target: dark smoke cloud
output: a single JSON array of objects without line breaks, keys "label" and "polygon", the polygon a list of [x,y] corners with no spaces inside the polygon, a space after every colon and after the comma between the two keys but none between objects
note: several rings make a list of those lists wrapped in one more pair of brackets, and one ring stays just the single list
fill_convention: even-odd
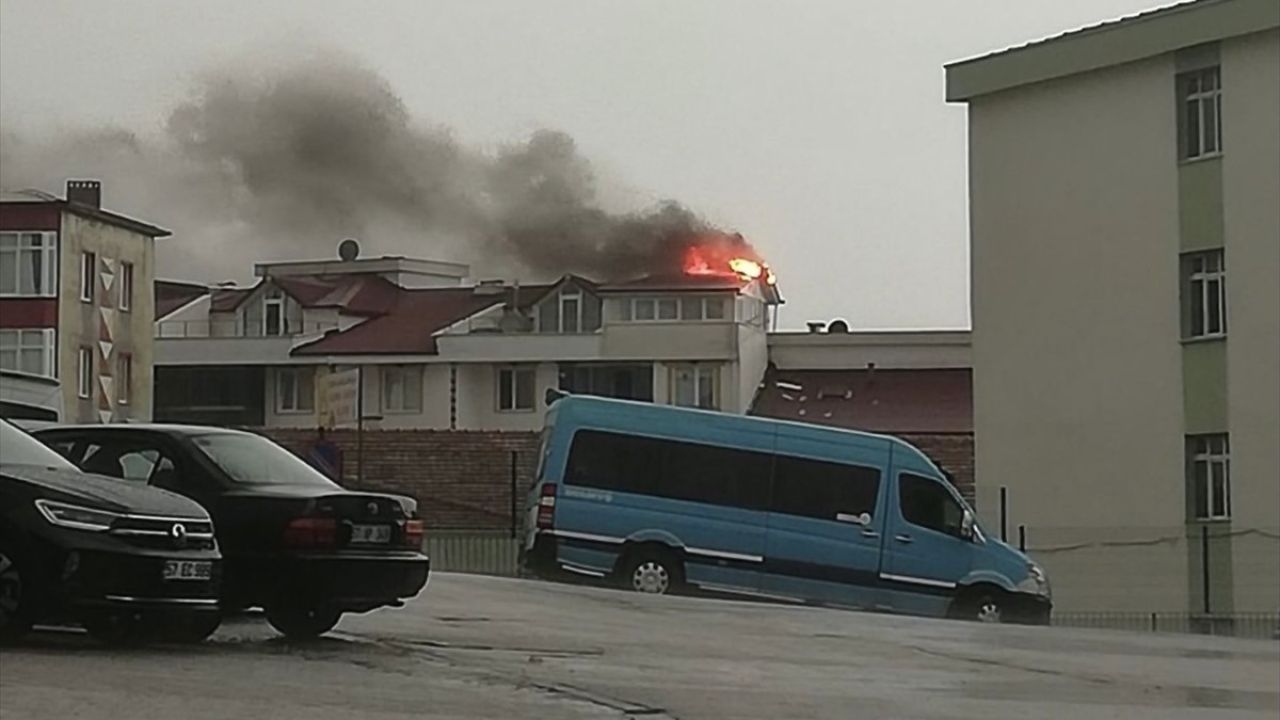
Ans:
[{"label": "dark smoke cloud", "polygon": [[592,166],[565,133],[545,130],[490,155],[459,144],[447,130],[414,119],[384,78],[350,59],[330,56],[277,66],[266,76],[237,67],[206,74],[189,100],[172,110],[162,133],[150,137],[119,128],[101,128],[40,137],[0,135],[0,185],[7,190],[34,187],[57,192],[67,177],[96,177],[104,182],[105,205],[173,229],[176,237],[160,244],[161,273],[209,281],[245,275],[252,260],[331,256],[339,238],[360,237],[369,251],[467,261],[481,274],[526,271],[545,278],[569,271],[609,279],[678,269],[683,249],[697,238],[729,237],[715,232],[693,212],[674,202],[632,213],[611,213],[602,207]]}]

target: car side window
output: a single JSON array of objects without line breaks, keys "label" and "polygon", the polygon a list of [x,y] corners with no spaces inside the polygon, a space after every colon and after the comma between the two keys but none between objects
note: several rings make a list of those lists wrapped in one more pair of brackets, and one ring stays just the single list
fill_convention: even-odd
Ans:
[{"label": "car side window", "polygon": [[[140,449],[126,452],[120,455],[118,462],[121,467],[121,477],[127,480],[141,482],[146,482],[150,479],[160,457],[159,451],[154,449]],[[163,462],[169,462],[167,458]]]},{"label": "car side window", "polygon": [[901,473],[899,477],[899,500],[902,516],[908,522],[914,525],[961,538],[961,528],[963,517],[963,508],[959,503],[940,481],[908,473]]}]

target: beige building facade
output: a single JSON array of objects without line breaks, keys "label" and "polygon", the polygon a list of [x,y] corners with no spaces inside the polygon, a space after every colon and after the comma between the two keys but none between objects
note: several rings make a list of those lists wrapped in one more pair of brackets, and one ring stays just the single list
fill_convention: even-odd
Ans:
[{"label": "beige building facade", "polygon": [[977,503],[988,524],[998,524],[1003,488],[1007,524],[1025,527],[1028,547],[1054,576],[1056,606],[1063,611],[1167,612],[1211,616],[1280,611],[1280,7],[1268,0],[1198,0],[948,66],[948,99],[968,104]]}]

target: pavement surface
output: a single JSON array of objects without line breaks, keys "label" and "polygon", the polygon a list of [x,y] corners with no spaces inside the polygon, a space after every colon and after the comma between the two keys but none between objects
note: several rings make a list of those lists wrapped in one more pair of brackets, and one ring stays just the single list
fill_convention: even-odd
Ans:
[{"label": "pavement surface", "polygon": [[1071,629],[978,625],[793,606],[698,598],[645,596],[600,588],[437,573],[423,595],[404,608],[346,617],[335,632],[313,643],[292,644],[279,639],[261,619],[251,615],[226,622],[212,640],[199,646],[157,646],[127,650],[100,647],[75,630],[39,630],[20,646],[0,650],[0,719],[36,718],[253,718],[321,720],[367,718],[973,718],[1122,718],[1126,720],[1201,718],[1270,718],[1280,717],[1280,642]]}]

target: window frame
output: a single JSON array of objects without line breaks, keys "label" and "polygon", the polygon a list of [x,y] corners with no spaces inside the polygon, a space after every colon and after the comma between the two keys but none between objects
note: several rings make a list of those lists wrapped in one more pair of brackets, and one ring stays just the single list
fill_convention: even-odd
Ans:
[{"label": "window frame", "polygon": [[[314,368],[307,366],[288,366],[276,368],[274,393],[276,413],[280,415],[301,415],[315,412],[315,395]],[[307,395],[301,392],[302,380],[308,371],[311,371],[311,391],[309,401],[309,407],[303,405],[302,400]],[[285,392],[282,392],[283,378],[287,375],[292,376],[291,405],[285,405]]]},{"label": "window frame", "polygon": [[127,261],[121,261],[120,266],[118,309],[124,312],[131,312],[133,308],[134,274],[134,263]]},{"label": "window frame", "polygon": [[[577,288],[559,291],[557,299],[557,315],[558,325],[557,332],[564,334],[577,334],[582,333],[584,309],[584,294]],[[566,329],[566,318],[571,316],[566,311],[566,306],[569,302],[573,302],[577,309],[572,315],[575,324],[573,330]]]},{"label": "window frame", "polygon": [[[263,337],[283,337],[288,336],[286,312],[286,299],[282,291],[273,288],[267,291],[263,298],[262,331]],[[273,307],[278,308],[278,332],[273,333],[269,331],[269,319]]]},{"label": "window frame", "polygon": [[[692,363],[677,363],[669,365],[669,390],[668,404],[680,407],[711,410],[720,410],[723,400],[720,389],[721,371],[722,366],[718,363],[709,363],[696,362]],[[692,404],[682,402],[680,398],[680,385],[677,377],[684,371],[691,371],[693,378],[693,400]],[[711,395],[710,405],[701,404],[704,384],[709,384]],[[710,375],[709,379],[704,379],[704,371]]]},{"label": "window frame", "polygon": [[[495,391],[495,410],[499,413],[530,413],[535,411],[537,406],[536,393],[537,378],[535,365],[509,365],[497,368]],[[520,381],[521,377],[527,377],[529,385],[529,407],[521,407],[520,400]],[[504,406],[503,393],[504,389],[508,390],[510,399],[509,407]]]},{"label": "window frame", "polygon": [[80,346],[77,356],[77,397],[81,399],[91,399],[92,395],[94,375],[94,367],[93,348],[86,346]]},{"label": "window frame", "polygon": [[[959,540],[969,540],[962,535],[964,514],[968,507],[951,484],[942,479],[929,476],[921,473],[903,470],[897,473],[898,513],[904,523],[913,528],[928,531]],[[959,509],[959,516],[953,533],[949,528],[939,528],[921,524],[908,517],[904,503],[904,487],[908,479],[921,482],[939,491]]]},{"label": "window frame", "polygon": [[[1193,522],[1215,522],[1230,521],[1232,517],[1230,471],[1230,449],[1228,432],[1188,435],[1186,439],[1187,451],[1187,481],[1189,497],[1188,514]],[[1221,504],[1215,503],[1215,485],[1218,478],[1215,474],[1215,469],[1221,469],[1222,491]],[[1196,470],[1201,466],[1205,468],[1204,483],[1202,487]],[[1199,511],[1202,493],[1205,513]]]},{"label": "window frame", "polygon": [[[1188,252],[1182,255],[1181,272],[1183,276],[1182,285],[1185,298],[1183,304],[1182,336],[1184,340],[1207,340],[1227,337],[1228,331],[1227,296],[1227,272],[1225,262],[1225,248]],[[1215,317],[1211,300],[1216,300],[1216,318],[1218,327],[1216,331],[1209,330]],[[1195,330],[1197,320],[1200,326],[1200,333]]]},{"label": "window frame", "polygon": [[[0,363],[0,368],[20,374],[57,380],[57,355],[56,330],[52,328],[2,328],[0,332],[0,338],[12,337],[13,341],[8,347],[0,340],[0,353],[11,352],[15,355],[13,367],[7,367]],[[41,356],[41,372],[33,374],[23,368],[23,355],[38,348]],[[31,341],[31,337],[39,337],[38,343]]]},{"label": "window frame", "polygon": [[[381,385],[381,406],[383,414],[420,414],[423,410],[423,367],[419,365],[388,365],[380,367]],[[392,403],[391,384],[393,380],[398,380],[401,389],[399,403]],[[409,393],[410,378],[416,376],[416,393]]]},{"label": "window frame", "polygon": [[[0,297],[57,297],[58,287],[58,233],[54,231],[6,231],[0,233],[0,256],[12,255],[13,259],[12,291],[0,291]],[[24,262],[24,258],[31,255],[39,255],[41,267],[38,279],[33,273],[31,280],[33,291],[29,293],[23,290],[23,268],[31,266],[29,262]]]},{"label": "window frame", "polygon": [[116,375],[114,379],[117,404],[127,406],[131,404],[131,396],[133,372],[132,353],[118,353],[116,364]]},{"label": "window frame", "polygon": [[94,303],[96,296],[98,268],[98,260],[96,252],[86,251],[81,251],[80,285],[80,301],[86,303]]},{"label": "window frame", "polygon": [[[1180,159],[1184,162],[1190,162],[1217,157],[1223,155],[1222,138],[1222,87],[1220,66],[1216,65],[1178,74],[1179,102],[1178,106],[1181,141]],[[1212,116],[1214,150],[1205,150],[1208,133],[1206,119]],[[1196,126],[1194,136],[1197,150],[1192,151],[1191,143],[1193,135],[1190,120],[1193,102],[1195,107]],[[1205,90],[1206,82],[1211,79],[1213,88]]]}]

